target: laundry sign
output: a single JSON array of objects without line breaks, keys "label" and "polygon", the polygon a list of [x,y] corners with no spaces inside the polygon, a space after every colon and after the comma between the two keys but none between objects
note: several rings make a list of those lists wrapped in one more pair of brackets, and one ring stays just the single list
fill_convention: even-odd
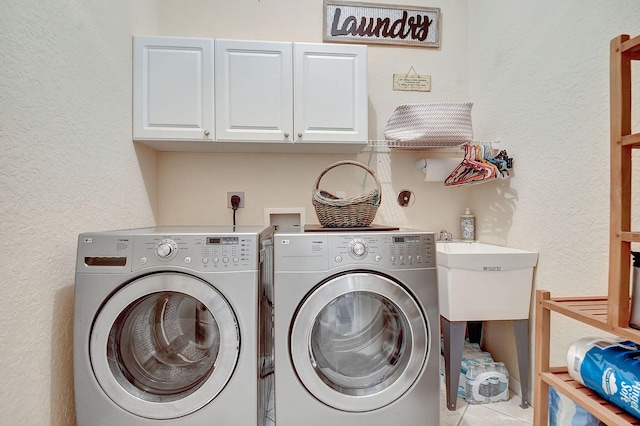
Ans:
[{"label": "laundry sign", "polygon": [[342,42],[376,44],[384,44],[407,45],[417,47],[440,47],[440,8],[388,5],[381,4],[328,0],[324,0],[324,27],[323,40],[327,42]]}]

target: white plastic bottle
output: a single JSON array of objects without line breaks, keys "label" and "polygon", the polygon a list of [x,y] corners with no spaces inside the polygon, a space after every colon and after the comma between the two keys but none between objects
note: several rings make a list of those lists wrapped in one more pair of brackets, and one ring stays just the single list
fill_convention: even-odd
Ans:
[{"label": "white plastic bottle", "polygon": [[471,213],[469,208],[465,208],[465,212],[461,217],[461,240],[471,242],[475,240],[475,216]]}]

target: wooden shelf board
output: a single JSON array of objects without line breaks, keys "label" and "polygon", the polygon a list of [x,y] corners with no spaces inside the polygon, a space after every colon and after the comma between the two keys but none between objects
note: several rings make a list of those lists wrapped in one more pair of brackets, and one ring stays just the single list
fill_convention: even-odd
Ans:
[{"label": "wooden shelf board", "polygon": [[561,313],[576,320],[584,322],[592,326],[609,331],[607,321],[607,297],[578,297],[576,298],[555,298],[544,302],[545,307],[549,310]]},{"label": "wooden shelf board", "polygon": [[632,133],[634,134],[626,135],[621,137],[621,142],[623,146],[630,146],[633,148],[640,148],[640,133]]},{"label": "wooden shelf board", "polygon": [[568,373],[566,367],[554,367],[551,372],[543,372],[539,374],[543,381],[554,388],[591,413],[606,424],[623,426],[640,425],[640,420],[631,415],[615,405],[610,403],[588,388],[575,381]]},{"label": "wooden shelf board", "polygon": [[633,232],[622,231],[620,234],[621,241],[626,242],[640,242],[640,232]]},{"label": "wooden shelf board", "polygon": [[611,333],[640,344],[640,330],[628,327],[619,327],[608,324],[607,317],[608,300],[606,296],[596,296],[594,297],[585,297],[555,298],[543,301],[543,306],[551,311],[557,312],[576,320],[600,329],[606,332]]},{"label": "wooden shelf board", "polygon": [[622,48],[621,50],[623,54],[633,60],[637,60],[640,59],[640,37],[639,35],[622,43]]}]

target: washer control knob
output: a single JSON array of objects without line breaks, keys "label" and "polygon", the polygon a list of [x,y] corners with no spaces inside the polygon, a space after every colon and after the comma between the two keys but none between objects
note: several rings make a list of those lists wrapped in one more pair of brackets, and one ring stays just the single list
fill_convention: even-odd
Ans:
[{"label": "washer control knob", "polygon": [[163,259],[167,259],[171,257],[175,254],[177,247],[176,243],[170,240],[164,240],[157,246],[156,251],[157,255]]},{"label": "washer control knob", "polygon": [[350,246],[350,250],[353,255],[357,257],[362,257],[366,252],[366,247],[364,243],[359,240],[355,240],[351,242]]}]

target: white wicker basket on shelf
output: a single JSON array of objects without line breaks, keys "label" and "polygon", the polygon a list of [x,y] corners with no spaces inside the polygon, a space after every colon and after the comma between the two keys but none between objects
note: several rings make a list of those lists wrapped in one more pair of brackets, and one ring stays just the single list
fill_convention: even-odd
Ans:
[{"label": "white wicker basket on shelf", "polygon": [[398,106],[389,119],[383,134],[390,147],[449,147],[473,141],[473,131],[471,117],[472,103],[463,103],[449,102],[447,103],[430,103],[408,104]]}]

